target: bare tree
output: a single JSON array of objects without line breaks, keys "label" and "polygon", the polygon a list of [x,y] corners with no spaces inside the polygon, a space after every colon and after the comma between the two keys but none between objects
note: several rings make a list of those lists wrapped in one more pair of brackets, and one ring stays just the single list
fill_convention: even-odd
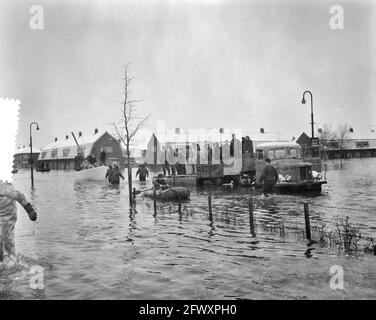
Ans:
[{"label": "bare tree", "polygon": [[343,154],[344,144],[345,146],[345,141],[348,137],[350,130],[350,126],[347,124],[342,124],[341,126],[340,124],[335,134],[335,136],[340,152],[341,166],[342,164]]},{"label": "bare tree", "polygon": [[336,136],[335,132],[332,129],[331,125],[327,124],[324,124],[323,127],[320,132],[319,138],[320,148],[322,152],[323,154],[324,152],[324,158],[325,160],[327,156],[326,152],[327,148],[331,145],[332,142],[336,140]]},{"label": "bare tree", "polygon": [[118,121],[114,124],[115,134],[120,141],[125,145],[127,158],[126,162],[128,175],[128,179],[129,201],[130,205],[133,205],[132,188],[132,171],[130,159],[130,146],[133,139],[139,130],[144,127],[147,120],[150,116],[142,117],[138,117],[136,113],[136,104],[142,100],[131,100],[129,96],[130,94],[130,86],[135,78],[128,75],[128,64],[124,69],[124,93],[123,91],[124,96],[121,102],[121,115]]}]

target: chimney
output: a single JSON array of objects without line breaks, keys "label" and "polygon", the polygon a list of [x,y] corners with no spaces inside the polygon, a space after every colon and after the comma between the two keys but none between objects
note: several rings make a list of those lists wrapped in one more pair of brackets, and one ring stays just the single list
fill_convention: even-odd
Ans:
[{"label": "chimney", "polygon": [[56,143],[58,139],[56,138],[58,137],[55,137],[55,141]]},{"label": "chimney", "polygon": [[78,136],[81,137],[82,136],[82,132],[80,130]]},{"label": "chimney", "polygon": [[264,128],[260,128],[260,133],[264,134],[265,133]]},{"label": "chimney", "polygon": [[95,134],[99,133],[98,132],[98,129],[96,127],[94,133]]},{"label": "chimney", "polygon": [[180,128],[175,128],[175,134],[180,134]]},{"label": "chimney", "polygon": [[219,132],[222,134],[224,133],[224,128],[220,128]]},{"label": "chimney", "polygon": [[67,141],[69,138],[69,136],[67,134],[65,138],[66,138]]}]

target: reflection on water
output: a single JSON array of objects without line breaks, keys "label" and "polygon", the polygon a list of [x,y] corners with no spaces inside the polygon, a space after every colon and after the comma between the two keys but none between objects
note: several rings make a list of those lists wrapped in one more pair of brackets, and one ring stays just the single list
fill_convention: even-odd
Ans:
[{"label": "reflection on water", "polygon": [[[303,201],[310,201],[312,223],[332,224],[337,215],[349,215],[353,221],[359,224],[364,234],[375,237],[376,213],[371,211],[376,207],[375,159],[355,159],[344,162],[343,169],[335,162],[329,162],[328,182],[320,196],[278,195],[271,198],[265,198],[251,189],[234,190],[230,186],[191,190],[191,200],[182,203],[180,212],[177,203],[157,203],[156,213],[151,200],[138,195],[135,209],[129,210],[126,187],[124,183],[117,187],[110,186],[103,182],[75,182],[75,172],[63,172],[35,173],[35,189],[31,191],[28,171],[15,175],[14,185],[26,194],[37,207],[39,220],[36,225],[31,223],[24,212],[19,207],[19,220],[17,224],[17,249],[29,260],[28,265],[39,264],[45,269],[45,291],[37,293],[29,288],[27,273],[17,272],[0,277],[1,298],[45,298],[94,299],[98,298],[161,299],[288,298],[318,298],[375,297],[374,289],[376,282],[374,267],[375,257],[368,255],[352,256],[348,257],[318,246],[307,247],[306,241],[292,237],[278,229],[282,224],[285,228],[304,227]],[[345,292],[332,291],[329,286],[329,267],[334,264],[343,265],[348,285]],[[248,202],[253,197],[255,225],[263,225],[257,231],[257,237],[251,236]],[[212,217],[208,211],[208,192],[212,195]],[[150,182],[141,186],[136,182],[136,189],[145,189],[150,186]],[[344,212],[342,207],[357,209]],[[280,232],[270,232],[277,228]]]}]

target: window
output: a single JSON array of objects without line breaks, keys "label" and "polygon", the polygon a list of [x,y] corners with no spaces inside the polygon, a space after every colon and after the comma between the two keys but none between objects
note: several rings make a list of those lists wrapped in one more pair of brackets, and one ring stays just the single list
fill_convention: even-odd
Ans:
[{"label": "window", "polygon": [[339,144],[338,141],[329,141],[328,144],[329,147],[332,148],[339,148]]},{"label": "window", "polygon": [[256,157],[258,160],[262,160],[264,157],[264,151],[262,150],[256,150]]},{"label": "window", "polygon": [[58,149],[54,149],[52,150],[51,151],[51,156],[52,158],[56,158],[57,157]]},{"label": "window", "polygon": [[44,159],[46,157],[47,153],[47,151],[43,151],[42,154],[42,159]]},{"label": "window", "polygon": [[112,153],[113,152],[113,148],[111,147],[104,147],[100,148],[101,153],[103,151],[105,151],[107,153]]},{"label": "window", "polygon": [[286,158],[285,150],[284,148],[280,148],[278,149],[274,149],[268,150],[267,155],[268,153],[268,158],[272,160],[273,159],[282,159]]},{"label": "window", "polygon": [[70,151],[70,150],[71,149],[67,148],[63,150],[63,157],[67,157],[69,155]]},{"label": "window", "polygon": [[356,148],[362,148],[369,147],[369,142],[367,141],[359,141],[357,142],[356,143]]},{"label": "window", "polygon": [[301,159],[301,153],[299,149],[295,148],[292,148],[288,147],[286,149],[286,158],[289,159]]}]

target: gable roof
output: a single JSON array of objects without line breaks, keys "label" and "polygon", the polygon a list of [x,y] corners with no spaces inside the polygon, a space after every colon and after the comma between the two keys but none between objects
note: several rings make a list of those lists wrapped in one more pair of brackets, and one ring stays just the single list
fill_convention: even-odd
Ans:
[{"label": "gable roof", "polygon": [[305,146],[311,146],[312,144],[311,139],[304,131],[295,142],[302,146],[304,145]]},{"label": "gable roof", "polygon": [[[68,139],[64,139],[51,142],[41,149],[41,152],[37,160],[44,160],[67,159],[71,159],[77,156],[77,150],[78,148],[76,143],[71,134]],[[87,135],[83,135],[80,137],[76,135],[77,141],[79,145],[83,150],[85,158],[90,154],[93,146],[95,142],[99,140],[102,136],[109,133],[106,130],[102,133],[96,133]]]}]

